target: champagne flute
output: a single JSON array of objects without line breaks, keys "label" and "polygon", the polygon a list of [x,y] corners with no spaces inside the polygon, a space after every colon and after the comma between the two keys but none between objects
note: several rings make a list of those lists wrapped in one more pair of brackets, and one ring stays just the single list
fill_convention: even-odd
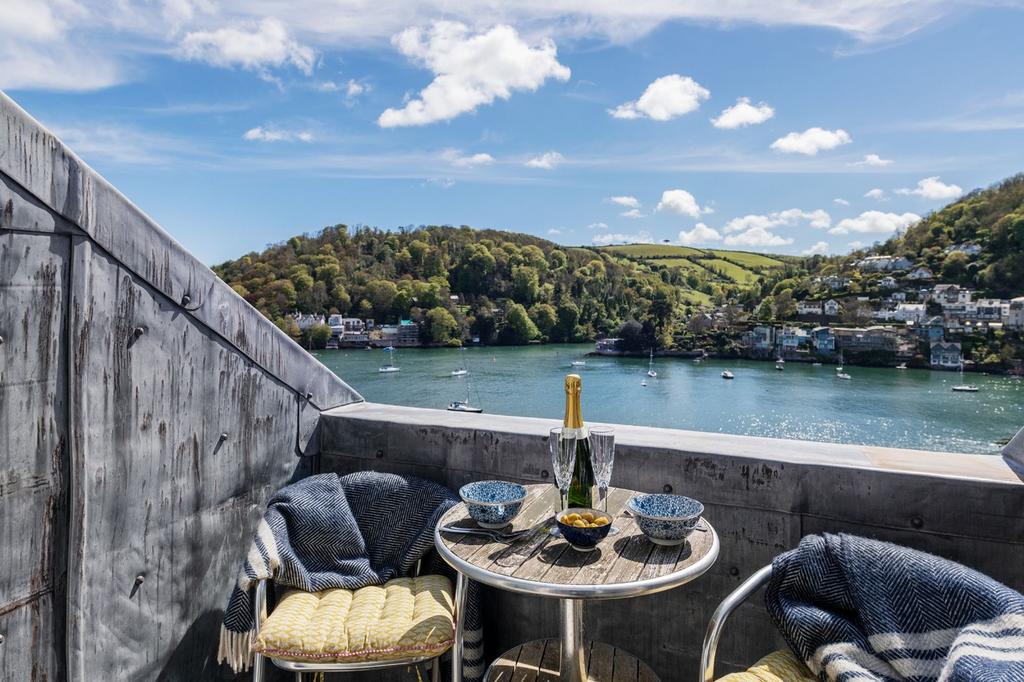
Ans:
[{"label": "champagne flute", "polygon": [[[614,462],[615,440],[614,427],[596,426],[589,429],[589,437],[591,448],[591,459],[600,499],[603,503],[603,511],[608,515],[608,491],[612,475]],[[610,530],[610,534],[616,534],[618,530],[614,525]]]},{"label": "champagne flute", "polygon": [[[576,438],[563,438],[563,426],[550,429],[548,440],[556,486],[560,493],[560,511],[564,511],[568,506],[568,495],[576,460]],[[558,532],[557,525],[554,532]]]}]

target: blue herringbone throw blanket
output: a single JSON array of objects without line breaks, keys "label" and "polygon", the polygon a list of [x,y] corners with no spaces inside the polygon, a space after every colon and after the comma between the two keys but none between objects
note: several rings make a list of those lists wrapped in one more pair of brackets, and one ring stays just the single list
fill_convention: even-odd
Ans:
[{"label": "blue herringbone throw blanket", "polygon": [[821,680],[940,680],[944,682],[995,681],[1024,682],[1024,596],[969,568],[925,553],[856,536],[824,534],[805,537],[797,548],[776,558],[765,596],[769,613],[793,650]]},{"label": "blue herringbone throw blanket", "polygon": [[[332,588],[356,589],[408,575],[416,562],[433,548],[433,529],[443,514],[460,500],[447,488],[423,479],[372,472],[361,472],[341,477],[335,474],[318,474],[284,487],[270,500],[230,596],[222,627],[218,661],[226,662],[236,671],[247,670],[251,663],[254,630],[253,591],[257,580],[271,577],[276,585],[312,592]],[[463,669],[465,680],[479,680],[483,674],[483,648],[478,586],[470,582],[464,634],[465,650]],[[450,574],[451,570],[433,553],[425,572]]]}]

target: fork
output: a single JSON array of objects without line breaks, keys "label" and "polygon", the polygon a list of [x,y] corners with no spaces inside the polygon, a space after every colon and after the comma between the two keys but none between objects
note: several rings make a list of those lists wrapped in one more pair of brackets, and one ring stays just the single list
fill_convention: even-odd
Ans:
[{"label": "fork", "polygon": [[499,541],[513,541],[525,536],[537,530],[540,526],[514,531],[504,532],[504,531],[480,528],[445,526],[440,528],[441,532],[457,534],[476,535],[484,536]]}]

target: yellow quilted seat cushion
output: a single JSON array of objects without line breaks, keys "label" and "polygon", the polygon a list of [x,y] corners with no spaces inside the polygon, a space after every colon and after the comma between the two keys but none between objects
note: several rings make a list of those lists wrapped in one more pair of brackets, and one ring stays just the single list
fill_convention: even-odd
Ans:
[{"label": "yellow quilted seat cushion", "polygon": [[290,590],[286,592],[263,625],[254,643],[254,650],[268,657],[307,662],[332,663],[337,662],[382,661],[441,654],[451,646],[454,637],[452,587],[449,578],[431,575],[391,580],[384,585],[363,587],[357,590],[333,589],[312,593]]},{"label": "yellow quilted seat cushion", "polygon": [[718,682],[817,682],[817,679],[807,668],[789,649],[776,651],[764,657],[758,661],[745,672],[734,673],[719,679]]}]

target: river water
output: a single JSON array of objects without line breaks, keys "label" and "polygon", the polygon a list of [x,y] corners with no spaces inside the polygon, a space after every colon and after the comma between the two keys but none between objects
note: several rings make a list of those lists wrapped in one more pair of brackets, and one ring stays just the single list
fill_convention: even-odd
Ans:
[{"label": "river water", "polygon": [[[399,349],[394,359],[401,371],[384,375],[377,370],[387,359],[384,351],[330,350],[314,352],[317,358],[372,402],[444,409],[451,400],[469,398],[488,413],[560,419],[564,408],[563,378],[569,371],[581,374],[583,381],[583,408],[585,420],[770,437],[987,454],[999,453],[997,441],[1011,437],[1024,423],[1024,381],[993,375],[968,374],[965,381],[981,387],[978,393],[956,393],[950,389],[961,381],[955,372],[847,367],[851,381],[837,380],[835,367],[790,362],[779,372],[772,363],[738,360],[709,360],[698,364],[686,359],[656,358],[657,379],[646,378],[647,359],[587,357],[584,367],[572,367],[571,361],[581,359],[594,345],[554,345],[452,349]],[[464,362],[470,374],[454,379],[450,373]],[[724,380],[719,376],[724,368],[733,371],[735,380]]]}]

